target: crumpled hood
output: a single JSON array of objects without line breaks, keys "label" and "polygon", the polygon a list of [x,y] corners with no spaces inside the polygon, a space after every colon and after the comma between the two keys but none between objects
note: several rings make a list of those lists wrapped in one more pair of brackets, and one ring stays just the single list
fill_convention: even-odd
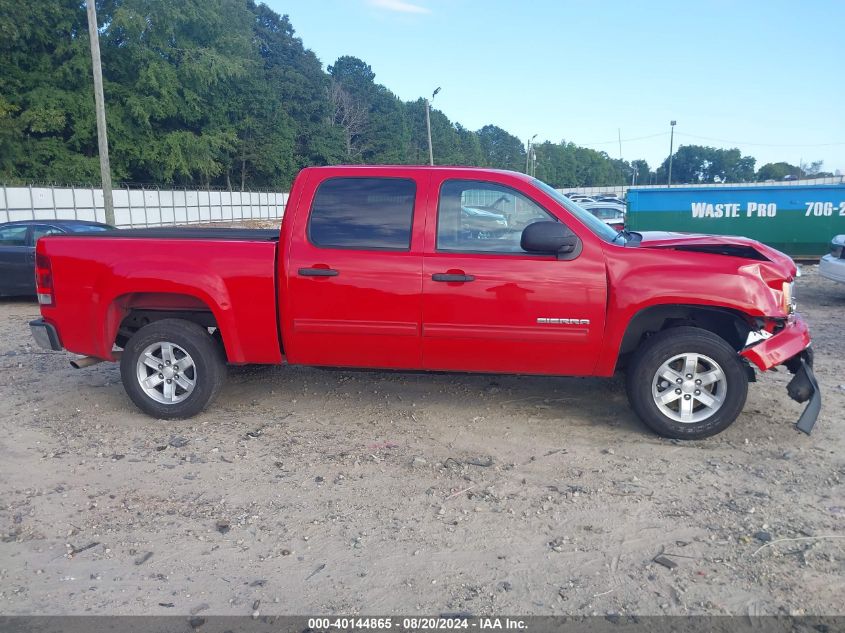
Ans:
[{"label": "crumpled hood", "polygon": [[650,248],[707,253],[717,256],[730,256],[744,258],[759,262],[768,269],[772,277],[778,276],[782,279],[790,281],[796,276],[797,268],[793,260],[785,254],[753,239],[737,236],[722,236],[654,231],[639,232],[643,236],[639,248]]}]

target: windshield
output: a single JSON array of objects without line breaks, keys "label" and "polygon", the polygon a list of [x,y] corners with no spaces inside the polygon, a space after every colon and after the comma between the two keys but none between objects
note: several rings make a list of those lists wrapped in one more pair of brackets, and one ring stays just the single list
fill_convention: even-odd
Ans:
[{"label": "windshield", "polygon": [[[608,242],[613,242],[617,237],[619,232],[610,227],[610,226],[547,184],[537,179],[534,179],[534,184],[558,202],[581,221],[588,229],[602,239]],[[617,242],[624,240],[620,235]]]}]

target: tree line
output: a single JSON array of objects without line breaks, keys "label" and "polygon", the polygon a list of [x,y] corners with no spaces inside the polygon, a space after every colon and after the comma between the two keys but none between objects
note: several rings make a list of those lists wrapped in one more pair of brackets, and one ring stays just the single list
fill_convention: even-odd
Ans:
[{"label": "tree line", "polygon": [[[114,180],[142,184],[287,189],[298,170],[306,166],[344,163],[427,164],[428,157],[424,99],[403,101],[377,81],[371,66],[354,56],[342,56],[324,69],[319,59],[297,37],[289,19],[252,0],[97,0],[111,162]],[[99,169],[86,11],[82,0],[0,0],[0,182],[99,183]],[[663,182],[667,179],[668,160],[652,171],[644,160],[625,161],[563,140],[534,146],[534,174],[557,188]],[[436,164],[480,166],[525,171],[527,155],[523,140],[493,124],[472,131],[432,108],[431,132]],[[808,170],[783,163],[765,165],[755,172],[755,159],[738,151],[689,145],[679,147],[673,158],[672,182],[752,181],[807,175]]]}]

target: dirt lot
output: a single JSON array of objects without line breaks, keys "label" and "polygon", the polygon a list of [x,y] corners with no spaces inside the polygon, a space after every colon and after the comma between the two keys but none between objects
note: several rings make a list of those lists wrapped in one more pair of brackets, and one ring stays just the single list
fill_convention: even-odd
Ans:
[{"label": "dirt lot", "polygon": [[[843,335],[845,288],[823,280],[810,265],[798,284],[798,301],[815,334],[817,372],[825,398],[821,419],[810,438],[790,426],[802,409],[785,395],[786,372],[766,374],[751,390],[744,415],[725,433],[706,441],[682,443],[659,439],[643,428],[627,407],[621,380],[569,379],[369,373],[292,368],[234,368],[223,394],[208,412],[190,421],[164,423],[141,415],[124,395],[116,366],[105,363],[80,372],[69,368],[67,355],[34,349],[26,323],[39,312],[32,302],[2,301],[0,314],[0,614],[213,614],[358,613],[663,614],[845,614],[845,475]],[[652,561],[661,551],[678,566],[671,570]]]}]

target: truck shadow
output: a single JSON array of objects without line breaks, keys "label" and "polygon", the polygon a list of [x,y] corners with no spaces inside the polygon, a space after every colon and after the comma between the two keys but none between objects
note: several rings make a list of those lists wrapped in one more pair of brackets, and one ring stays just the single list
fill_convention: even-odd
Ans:
[{"label": "truck shadow", "polygon": [[300,367],[247,366],[229,367],[229,381],[220,398],[254,402],[269,397],[296,401],[296,407],[326,407],[343,411],[368,411],[375,407],[400,412],[425,410],[455,421],[471,420],[477,417],[546,420],[574,426],[617,427],[638,435],[651,434],[630,409],[625,392],[623,375],[618,374],[612,378],[592,378],[391,371]]}]

